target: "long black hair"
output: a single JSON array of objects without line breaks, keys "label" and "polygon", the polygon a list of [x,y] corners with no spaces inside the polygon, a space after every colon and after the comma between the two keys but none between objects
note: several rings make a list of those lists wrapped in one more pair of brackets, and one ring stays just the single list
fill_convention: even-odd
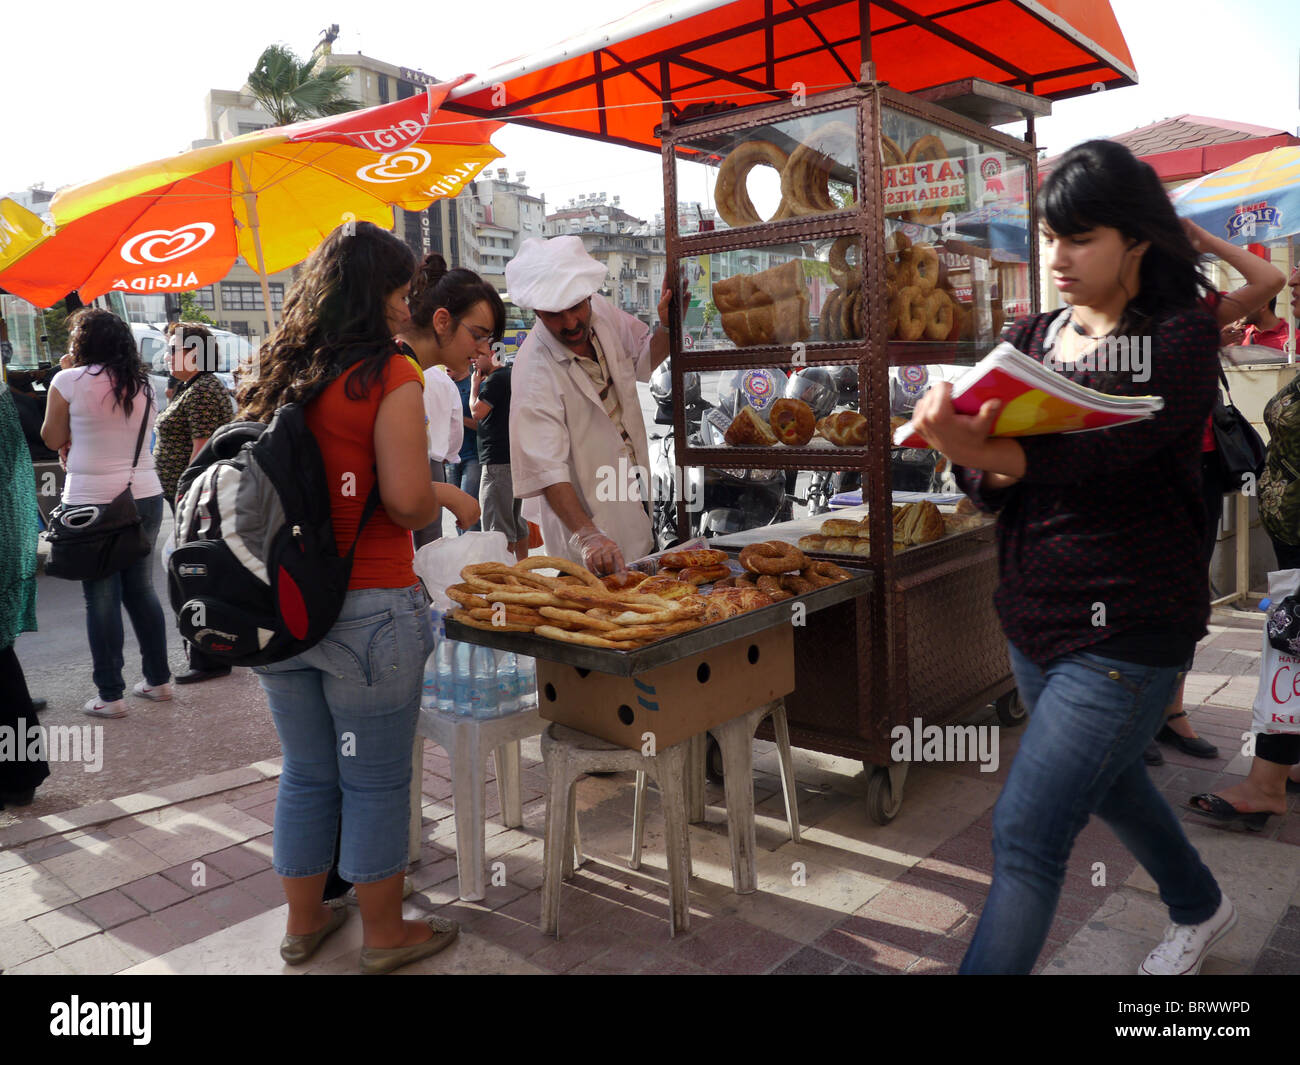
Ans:
[{"label": "long black hair", "polygon": [[260,350],[260,374],[240,389],[240,417],[268,422],[278,407],[288,402],[307,402],[341,374],[358,363],[364,364],[347,382],[346,393],[350,399],[361,399],[381,377],[389,357],[397,351],[387,319],[386,302],[393,292],[410,282],[415,260],[410,248],[394,235],[369,222],[351,222],[336,228],[309,257],[301,275],[285,296],[283,323]]},{"label": "long black hair", "polygon": [[109,375],[116,405],[122,408],[127,416],[131,415],[135,398],[143,392],[151,398],[152,390],[147,369],[142,360],[130,327],[125,321],[106,310],[90,307],[76,312],[72,318],[69,333],[69,351],[76,366],[98,366]]},{"label": "long black hair", "polygon": [[504,304],[496,290],[476,273],[464,268],[448,269],[445,260],[440,254],[434,253],[425,256],[412,279],[409,305],[412,322],[417,329],[426,333],[433,330],[432,319],[437,309],[445,309],[457,323],[467,311],[480,301],[487,301],[493,316],[493,339],[500,341],[504,335],[505,323]]},{"label": "long black hair", "polygon": [[1199,259],[1155,171],[1121,144],[1105,140],[1090,140],[1067,151],[1042,184],[1039,194],[1039,213],[1055,233],[1068,236],[1100,226],[1112,227],[1131,240],[1151,242],[1141,259],[1139,275],[1140,289],[1125,312],[1132,325],[1161,319],[1172,313],[1196,309],[1212,289],[1199,264]]}]

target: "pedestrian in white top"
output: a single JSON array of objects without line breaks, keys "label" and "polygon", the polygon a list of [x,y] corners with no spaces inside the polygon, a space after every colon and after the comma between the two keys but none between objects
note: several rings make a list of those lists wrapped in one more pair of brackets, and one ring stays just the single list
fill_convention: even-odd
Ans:
[{"label": "pedestrian in white top", "polygon": [[[94,308],[82,310],[71,321],[68,352],[51,382],[41,436],[47,447],[67,455],[63,503],[106,504],[130,485],[147,542],[153,547],[162,519],[164,496],[149,447],[142,447],[132,476],[131,467],[142,420],[151,430],[154,418],[153,390],[129,326],[110,312]],[[87,608],[87,628],[97,694],[83,706],[85,714],[116,719],[125,715],[122,607],[126,608],[140,646],[144,679],[132,688],[136,696],[157,702],[171,700],[171,673],[167,655],[166,622],[152,582],[153,551],[125,569],[98,580],[82,582]]]},{"label": "pedestrian in white top", "polygon": [[[511,466],[515,496],[535,502],[546,553],[579,562],[597,574],[616,572],[651,550],[648,443],[636,387],[669,355],[668,331],[651,329],[598,294],[607,269],[588,255],[577,235],[547,239],[528,239],[505,269],[508,289],[516,305],[536,310],[538,320],[519,349],[513,369],[513,401],[509,422]],[[666,284],[657,310],[661,323],[666,322],[671,296]]]},{"label": "pedestrian in white top", "polygon": [[[496,290],[474,272],[460,268],[449,270],[441,254],[428,254],[415,272],[408,299],[410,321],[398,337],[410,356],[427,368],[424,373],[424,399],[431,479],[439,483],[446,483],[445,463],[454,459],[461,451],[465,432],[461,394],[451,375],[465,376],[476,351],[490,350],[490,345],[502,337],[505,325],[504,305]],[[413,533],[417,549],[441,537],[442,517],[440,510],[431,524]]]}]

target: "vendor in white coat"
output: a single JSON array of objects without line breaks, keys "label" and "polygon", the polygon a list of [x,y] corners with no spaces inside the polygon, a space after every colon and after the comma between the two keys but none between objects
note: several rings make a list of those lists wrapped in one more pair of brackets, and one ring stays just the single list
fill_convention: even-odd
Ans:
[{"label": "vendor in white coat", "polygon": [[[510,414],[511,461],[514,492],[525,501],[525,514],[540,522],[546,554],[570,559],[599,574],[623,570],[626,561],[646,555],[652,547],[648,481],[649,449],[635,382],[648,381],[654,368],[670,354],[666,329],[653,331],[597,294],[607,268],[589,256],[576,235],[526,241],[506,269],[507,288],[516,305],[536,310],[538,320],[518,351],[513,371],[513,402]],[[657,310],[665,323],[671,296],[666,286]]]}]

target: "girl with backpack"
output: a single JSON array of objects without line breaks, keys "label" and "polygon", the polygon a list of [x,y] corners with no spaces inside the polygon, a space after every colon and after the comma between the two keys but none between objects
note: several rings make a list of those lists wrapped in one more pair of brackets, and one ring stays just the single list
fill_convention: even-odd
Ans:
[{"label": "girl with backpack", "polygon": [[295,657],[257,668],[285,754],[275,811],[274,866],[282,879],[290,910],[280,955],[292,965],[306,961],[346,919],[347,907],[323,904],[322,895],[339,838],[338,874],[355,885],[363,924],[362,971],[383,973],[446,948],[457,936],[458,924],[436,917],[407,922],[400,911],[408,854],[409,785],[423,665],[433,645],[423,592],[414,572],[411,531],[428,525],[440,505],[450,507],[462,527],[478,520],[478,502],[451,485],[435,485],[429,477],[421,366],[392,339],[409,325],[408,298],[415,260],[403,241],[367,222],[339,226],[312,254],[285,299],[283,324],[262,349],[259,375],[240,390],[241,418],[268,422],[282,403],[302,402],[330,484],[331,518],[340,556],[354,543],[365,500],[377,481],[380,502],[357,540],[346,599],[336,624],[321,641]]},{"label": "girl with backpack", "polygon": [[[1117,143],[1091,140],[1067,152],[1042,185],[1038,198],[1050,272],[1066,307],[1015,322],[1003,339],[1079,383],[1112,394],[1163,396],[1164,408],[1147,420],[1103,431],[1010,438],[989,437],[1000,405],[990,400],[975,417],[954,413],[949,385],[940,383],[918,401],[913,420],[924,437],[953,461],[960,485],[981,509],[998,514],[999,585],[994,600],[1008,640],[1012,669],[1030,718],[993,815],[993,882],[961,971],[965,973],[1029,973],[1048,937],[1076,837],[1094,814],[1105,821],[1154,878],[1172,920],[1163,940],[1139,967],[1142,974],[1195,974],[1212,946],[1232,928],[1237,915],[1147,772],[1142,752],[1160,727],[1171,695],[1206,626],[1211,603],[1203,552],[1205,510],[1201,497],[1201,436],[1216,393],[1219,328],[1203,301],[1208,288],[1193,247],[1154,171]],[[1142,374],[1114,356],[1124,341],[1126,352],[1146,351]]]}]

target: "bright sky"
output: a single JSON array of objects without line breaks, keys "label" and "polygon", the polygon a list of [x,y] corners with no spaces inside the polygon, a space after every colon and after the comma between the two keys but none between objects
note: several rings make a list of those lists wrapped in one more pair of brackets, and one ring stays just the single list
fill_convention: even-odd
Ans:
[{"label": "bright sky", "polygon": [[[125,0],[113,5],[71,0],[52,9],[33,3],[10,3],[5,10],[0,68],[0,194],[43,181],[48,189],[83,182],[181,150],[205,132],[204,97],[209,88],[239,89],[264,45],[281,41],[305,57],[329,21],[342,26],[335,52],[358,52],[443,77],[484,70],[506,59],[527,54],[640,7],[642,0],[564,0],[563,4],[521,0],[415,5],[332,5],[315,0],[224,0],[218,5],[187,5],[168,0]],[[1111,0],[1139,73],[1139,85],[1056,104],[1054,116],[1038,123],[1038,143],[1053,155],[1088,137],[1120,133],[1176,114],[1191,113],[1295,131],[1300,127],[1300,4],[1288,0]],[[544,192],[551,209],[584,192],[621,193],[624,207],[649,220],[662,206],[661,169],[656,155],[507,126],[494,139],[511,171],[525,170],[534,193]]]}]

